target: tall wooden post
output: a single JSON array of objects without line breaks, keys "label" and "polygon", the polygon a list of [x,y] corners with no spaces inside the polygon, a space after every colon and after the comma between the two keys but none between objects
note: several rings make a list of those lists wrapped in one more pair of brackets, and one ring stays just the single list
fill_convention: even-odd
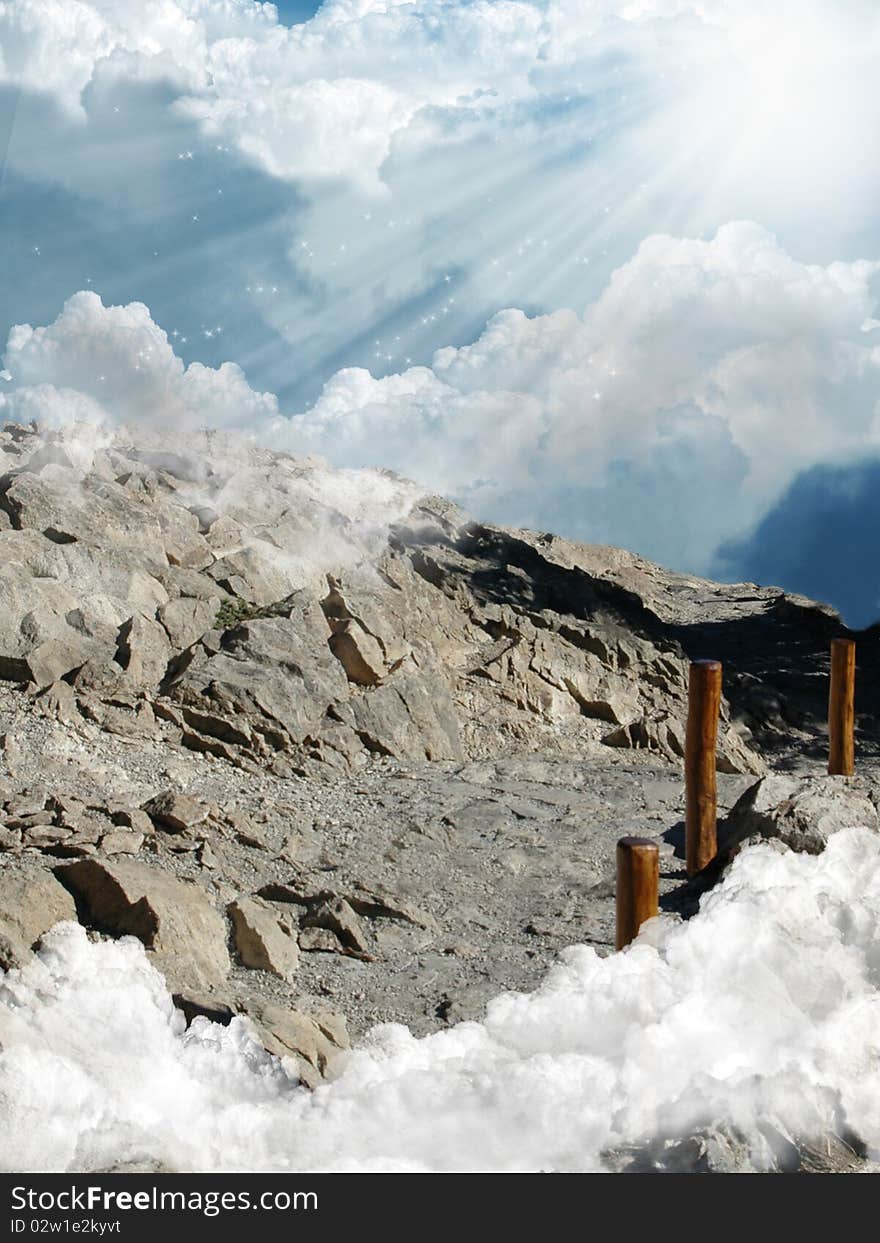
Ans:
[{"label": "tall wooden post", "polygon": [[617,842],[616,935],[616,947],[619,951],[634,940],[643,922],[659,914],[659,849],[657,844],[649,839],[631,836],[622,838]]},{"label": "tall wooden post", "polygon": [[854,772],[854,718],[856,647],[854,639],[833,639],[831,645],[831,668],[828,721],[829,725],[829,774],[851,776]]},{"label": "tall wooden post", "polygon": [[686,740],[685,768],[686,790],[686,867],[688,876],[693,876],[704,868],[717,853],[717,806],[716,751],[722,682],[722,667],[719,661],[701,660],[691,663],[689,677],[689,701]]}]

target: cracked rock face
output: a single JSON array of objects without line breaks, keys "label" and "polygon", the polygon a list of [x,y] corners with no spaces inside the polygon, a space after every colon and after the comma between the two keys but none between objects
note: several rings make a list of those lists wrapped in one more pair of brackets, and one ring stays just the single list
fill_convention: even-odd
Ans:
[{"label": "cracked rock face", "polygon": [[[178,726],[183,745],[240,763],[275,764],[280,772],[315,763],[351,770],[376,753],[400,760],[460,760],[493,753],[498,741],[540,736],[542,743],[572,752],[587,739],[676,759],[682,754],[686,688],[684,651],[638,591],[648,579],[600,572],[594,551],[471,522],[449,502],[422,500],[378,538],[333,509],[294,501],[309,466],[247,446],[217,466],[209,455],[154,451],[119,434],[115,443],[94,453],[88,470],[75,469],[58,434],[18,428],[0,432],[0,505],[9,525],[0,532],[0,580],[6,605],[0,625],[0,676],[47,692],[63,681],[75,690],[67,707],[108,728],[133,734],[154,732],[158,715]],[[761,772],[761,758],[724,719],[719,756],[729,771]],[[260,484],[259,503],[243,505],[241,480]],[[331,522],[338,540],[322,548],[312,536]]]}]

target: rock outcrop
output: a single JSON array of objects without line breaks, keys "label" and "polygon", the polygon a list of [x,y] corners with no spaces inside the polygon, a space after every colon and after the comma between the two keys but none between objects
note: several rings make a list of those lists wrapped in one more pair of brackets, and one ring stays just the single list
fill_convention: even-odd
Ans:
[{"label": "rock outcrop", "polygon": [[[183,745],[241,764],[273,765],[282,773],[317,762],[350,771],[375,753],[405,760],[460,760],[486,755],[529,738],[571,753],[589,741],[681,759],[685,716],[685,652],[653,607],[658,583],[645,599],[646,573],[600,565],[596,550],[473,522],[447,501],[422,498],[400,480],[398,490],[409,498],[397,521],[370,528],[314,498],[316,467],[243,444],[219,454],[215,437],[177,454],[130,442],[122,432],[82,469],[60,433],[9,425],[0,434],[0,506],[9,526],[0,532],[0,581],[6,603],[0,624],[0,674],[44,697],[48,711],[74,712],[124,736],[148,735],[169,722]],[[726,707],[719,757],[728,771],[760,773],[763,760],[731,724]],[[334,540],[317,538],[331,526]]]},{"label": "rock outcrop", "polygon": [[299,964],[299,951],[294,928],[291,923],[267,903],[258,898],[239,898],[229,906],[229,912],[233,927],[236,950],[244,966],[269,972],[287,980],[293,979]]}]

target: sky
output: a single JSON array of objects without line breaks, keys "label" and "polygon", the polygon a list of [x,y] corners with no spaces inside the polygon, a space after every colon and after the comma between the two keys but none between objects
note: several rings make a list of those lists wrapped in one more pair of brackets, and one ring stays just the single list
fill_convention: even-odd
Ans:
[{"label": "sky", "polygon": [[293,452],[316,453],[341,466],[385,465],[455,498],[478,517],[631,548],[676,569],[775,584],[832,601],[856,627],[880,618],[880,576],[870,570],[879,522],[873,481],[880,477],[880,116],[875,79],[880,13],[870,0],[730,0],[327,0],[323,5],[220,0],[0,0],[0,403],[11,418],[82,416],[244,427]]}]

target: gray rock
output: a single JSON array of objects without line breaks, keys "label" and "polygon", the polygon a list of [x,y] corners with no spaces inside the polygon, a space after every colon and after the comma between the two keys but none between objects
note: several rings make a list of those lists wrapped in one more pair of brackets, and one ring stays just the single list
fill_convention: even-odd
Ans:
[{"label": "gray rock", "polygon": [[868,796],[850,779],[830,776],[802,777],[772,774],[750,787],[739,799],[724,822],[719,825],[719,849],[730,855],[746,840],[758,838],[775,838],[793,850],[820,854],[832,834],[844,828],[859,826],[880,829],[877,808]]},{"label": "gray rock", "polygon": [[117,858],[111,862],[95,858],[88,858],[57,869],[58,878],[82,903],[90,922],[99,929],[118,934],[134,935],[144,943],[158,967],[170,982],[210,988],[225,978],[230,969],[225,921],[198,885],[184,882],[138,861]]},{"label": "gray rock", "polygon": [[112,824],[136,831],[145,836],[154,833],[154,824],[152,819],[146,811],[140,809],[124,808],[115,808],[111,813]]},{"label": "gray rock", "polygon": [[[90,470],[77,473],[58,433],[31,429],[26,441],[3,440],[15,466],[4,475],[3,511],[12,529],[0,532],[0,578],[6,607],[0,621],[0,677],[47,687],[64,678],[89,701],[86,714],[97,726],[127,737],[152,734],[156,725],[145,711],[118,701],[133,690],[179,728],[182,746],[235,763],[299,772],[307,761],[342,770],[360,767],[370,755],[457,762],[529,740],[570,753],[599,742],[679,761],[686,713],[686,662],[667,625],[688,613],[678,603],[686,592],[707,600],[713,585],[669,574],[621,550],[591,548],[550,537],[478,525],[440,497],[422,502],[388,538],[327,509],[310,490],[313,466],[242,443],[225,445],[215,466],[216,438],[195,449],[147,447],[123,438],[96,453]],[[759,756],[724,720],[718,760],[723,770],[761,772]],[[213,629],[220,602],[234,599],[224,629]],[[785,624],[813,625],[813,614],[797,610]],[[323,549],[327,575],[311,566],[316,546]]]},{"label": "gray rock", "polygon": [[267,1003],[255,1003],[249,1007],[248,1012],[266,1049],[280,1058],[292,1060],[303,1082],[313,1087],[333,1069],[333,1065],[341,1051],[350,1046],[343,1016],[329,1012],[312,1014]]},{"label": "gray rock", "polygon": [[349,681],[362,686],[376,686],[386,674],[386,667],[381,647],[375,638],[365,631],[353,620],[343,620],[333,624],[333,631],[329,640],[330,649],[343,666]]},{"label": "gray rock", "polygon": [[100,839],[99,846],[102,853],[107,855],[130,854],[137,854],[143,844],[144,834],[124,829],[119,829],[106,834]]},{"label": "gray rock", "polygon": [[833,1134],[807,1139],[795,1137],[774,1119],[766,1118],[758,1132],[748,1137],[733,1126],[723,1123],[701,1128],[690,1135],[658,1138],[642,1144],[604,1154],[605,1165],[614,1172],[629,1173],[749,1174],[754,1173],[856,1173],[863,1169],[864,1163],[847,1139]]},{"label": "gray rock", "polygon": [[156,795],[143,804],[141,810],[154,822],[166,831],[174,833],[183,833],[204,823],[208,816],[208,808],[190,797],[170,790],[166,790]]},{"label": "gray rock", "polygon": [[175,567],[200,571],[211,565],[214,559],[214,553],[200,532],[198,517],[187,509],[174,497],[155,497],[153,506],[161,533],[164,550],[169,563]]},{"label": "gray rock", "polygon": [[398,673],[393,679],[369,693],[354,697],[344,709],[337,709],[344,723],[350,723],[354,731],[370,751],[403,759],[462,760],[464,755],[457,716],[451,697],[436,675],[414,671],[410,673]]},{"label": "gray rock", "polygon": [[228,719],[244,718],[262,739],[263,749],[279,749],[292,740],[301,741],[319,726],[330,704],[349,695],[345,673],[328,648],[329,628],[316,598],[302,591],[285,603],[286,615],[248,621],[226,634],[221,651],[214,653],[203,650],[177,678],[170,694],[184,707],[210,711]]},{"label": "gray rock", "polygon": [[189,647],[200,639],[205,632],[213,625],[220,602],[219,595],[206,600],[182,597],[170,601],[159,609],[158,618],[165,629],[173,649],[180,650]]},{"label": "gray rock", "polygon": [[19,529],[32,529],[46,534],[55,543],[81,542],[96,548],[112,545],[117,548],[133,548],[140,562],[148,562],[156,566],[167,564],[159,523],[149,498],[139,497],[117,484],[92,475],[81,478],[74,469],[50,464],[39,474],[25,473],[17,475],[5,490],[5,506]]},{"label": "gray rock", "polygon": [[80,719],[75,691],[69,682],[62,681],[55,681],[43,689],[36,699],[39,711],[48,718],[62,723],[68,726],[73,726],[78,723]]},{"label": "gray rock", "polygon": [[319,896],[311,902],[306,913],[300,921],[304,929],[315,928],[328,930],[338,938],[346,953],[360,958],[369,959],[374,957],[373,948],[363,925],[349,903],[338,895],[328,894]]},{"label": "gray rock", "polygon": [[394,894],[382,885],[375,884],[368,886],[358,882],[355,891],[346,895],[349,903],[356,912],[374,919],[381,918],[405,922],[432,932],[437,933],[441,930],[438,921],[429,913],[409,901]]},{"label": "gray rock", "polygon": [[4,803],[4,809],[8,818],[22,818],[39,815],[49,810],[51,815],[54,815],[47,790],[37,787],[7,799]]},{"label": "gray rock", "polygon": [[262,899],[250,897],[240,897],[227,907],[233,926],[235,945],[241,962],[248,967],[269,972],[290,981],[296,973],[299,963],[299,950],[287,919]]},{"label": "gray rock", "polygon": [[4,870],[0,875],[0,969],[6,970],[23,965],[39,938],[58,922],[69,920],[75,921],[77,916],[73,898],[48,871],[36,868],[23,871]]},{"label": "gray rock", "polygon": [[116,660],[134,686],[155,689],[165,676],[173,652],[166,631],[160,623],[137,613],[120,629]]},{"label": "gray rock", "polygon": [[299,935],[299,947],[304,952],[320,952],[346,954],[348,951],[336,934],[328,929],[321,927],[308,927],[301,929]]}]

